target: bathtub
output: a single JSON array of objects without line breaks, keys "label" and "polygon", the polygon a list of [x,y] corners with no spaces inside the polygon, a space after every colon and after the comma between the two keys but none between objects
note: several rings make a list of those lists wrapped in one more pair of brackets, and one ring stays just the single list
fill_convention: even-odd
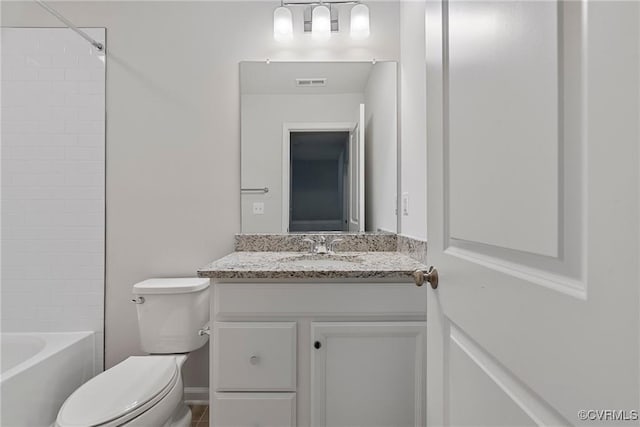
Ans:
[{"label": "bathtub", "polygon": [[53,425],[59,409],[66,398],[77,388],[96,374],[94,363],[94,332],[71,332],[69,333],[1,333],[0,338],[0,426],[5,427],[43,427]]}]

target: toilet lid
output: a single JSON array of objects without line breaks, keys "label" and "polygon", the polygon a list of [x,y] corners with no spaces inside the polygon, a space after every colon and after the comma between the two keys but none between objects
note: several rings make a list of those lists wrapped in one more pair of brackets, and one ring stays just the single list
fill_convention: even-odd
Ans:
[{"label": "toilet lid", "polygon": [[152,400],[156,401],[169,391],[178,378],[179,373],[176,363],[175,356],[142,356],[131,357],[93,378],[76,390],[64,403],[58,415],[58,425],[65,426],[95,426],[104,424],[136,411]]}]

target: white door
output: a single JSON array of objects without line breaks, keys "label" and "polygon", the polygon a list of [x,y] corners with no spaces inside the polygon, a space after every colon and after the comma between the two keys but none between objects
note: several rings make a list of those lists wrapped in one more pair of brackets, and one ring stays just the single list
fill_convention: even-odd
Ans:
[{"label": "white door", "polygon": [[501,1],[427,1],[428,240],[430,261],[439,271],[439,288],[428,288],[428,425],[518,426],[525,425],[638,425],[637,416],[640,407],[639,298],[639,191],[640,4],[636,2],[572,1]]},{"label": "white door", "polygon": [[425,322],[388,322],[331,323],[313,322],[312,327],[312,340],[313,346],[311,360],[312,371],[311,390],[312,426],[349,427],[414,427],[424,425],[425,400],[423,391],[425,384]]},{"label": "white door", "polygon": [[349,197],[349,231],[361,232],[365,231],[365,187],[365,104],[360,104],[356,114],[356,126],[350,131],[349,142],[349,182],[350,186]]}]

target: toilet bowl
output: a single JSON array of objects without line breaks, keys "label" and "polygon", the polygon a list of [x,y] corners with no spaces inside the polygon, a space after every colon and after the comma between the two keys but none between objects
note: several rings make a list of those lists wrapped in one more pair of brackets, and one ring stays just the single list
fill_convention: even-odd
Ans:
[{"label": "toilet bowl", "polygon": [[133,285],[138,316],[138,322],[143,350],[151,354],[147,356],[132,356],[95,377],[73,392],[60,408],[56,422],[56,427],[108,427],[123,426],[166,427],[190,427],[191,413],[185,402],[181,369],[188,356],[189,352],[201,347],[208,341],[208,336],[199,332],[209,321],[209,302],[208,279],[181,278],[177,279],[152,279]]}]

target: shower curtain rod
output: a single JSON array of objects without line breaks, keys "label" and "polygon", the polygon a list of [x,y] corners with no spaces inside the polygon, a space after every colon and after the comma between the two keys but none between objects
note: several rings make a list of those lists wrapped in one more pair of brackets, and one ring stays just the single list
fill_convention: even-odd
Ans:
[{"label": "shower curtain rod", "polygon": [[104,44],[100,43],[78,28],[71,22],[62,15],[57,11],[42,0],[33,0],[38,4],[44,9],[63,23],[69,28],[86,40],[91,44],[99,51],[104,51]]}]

